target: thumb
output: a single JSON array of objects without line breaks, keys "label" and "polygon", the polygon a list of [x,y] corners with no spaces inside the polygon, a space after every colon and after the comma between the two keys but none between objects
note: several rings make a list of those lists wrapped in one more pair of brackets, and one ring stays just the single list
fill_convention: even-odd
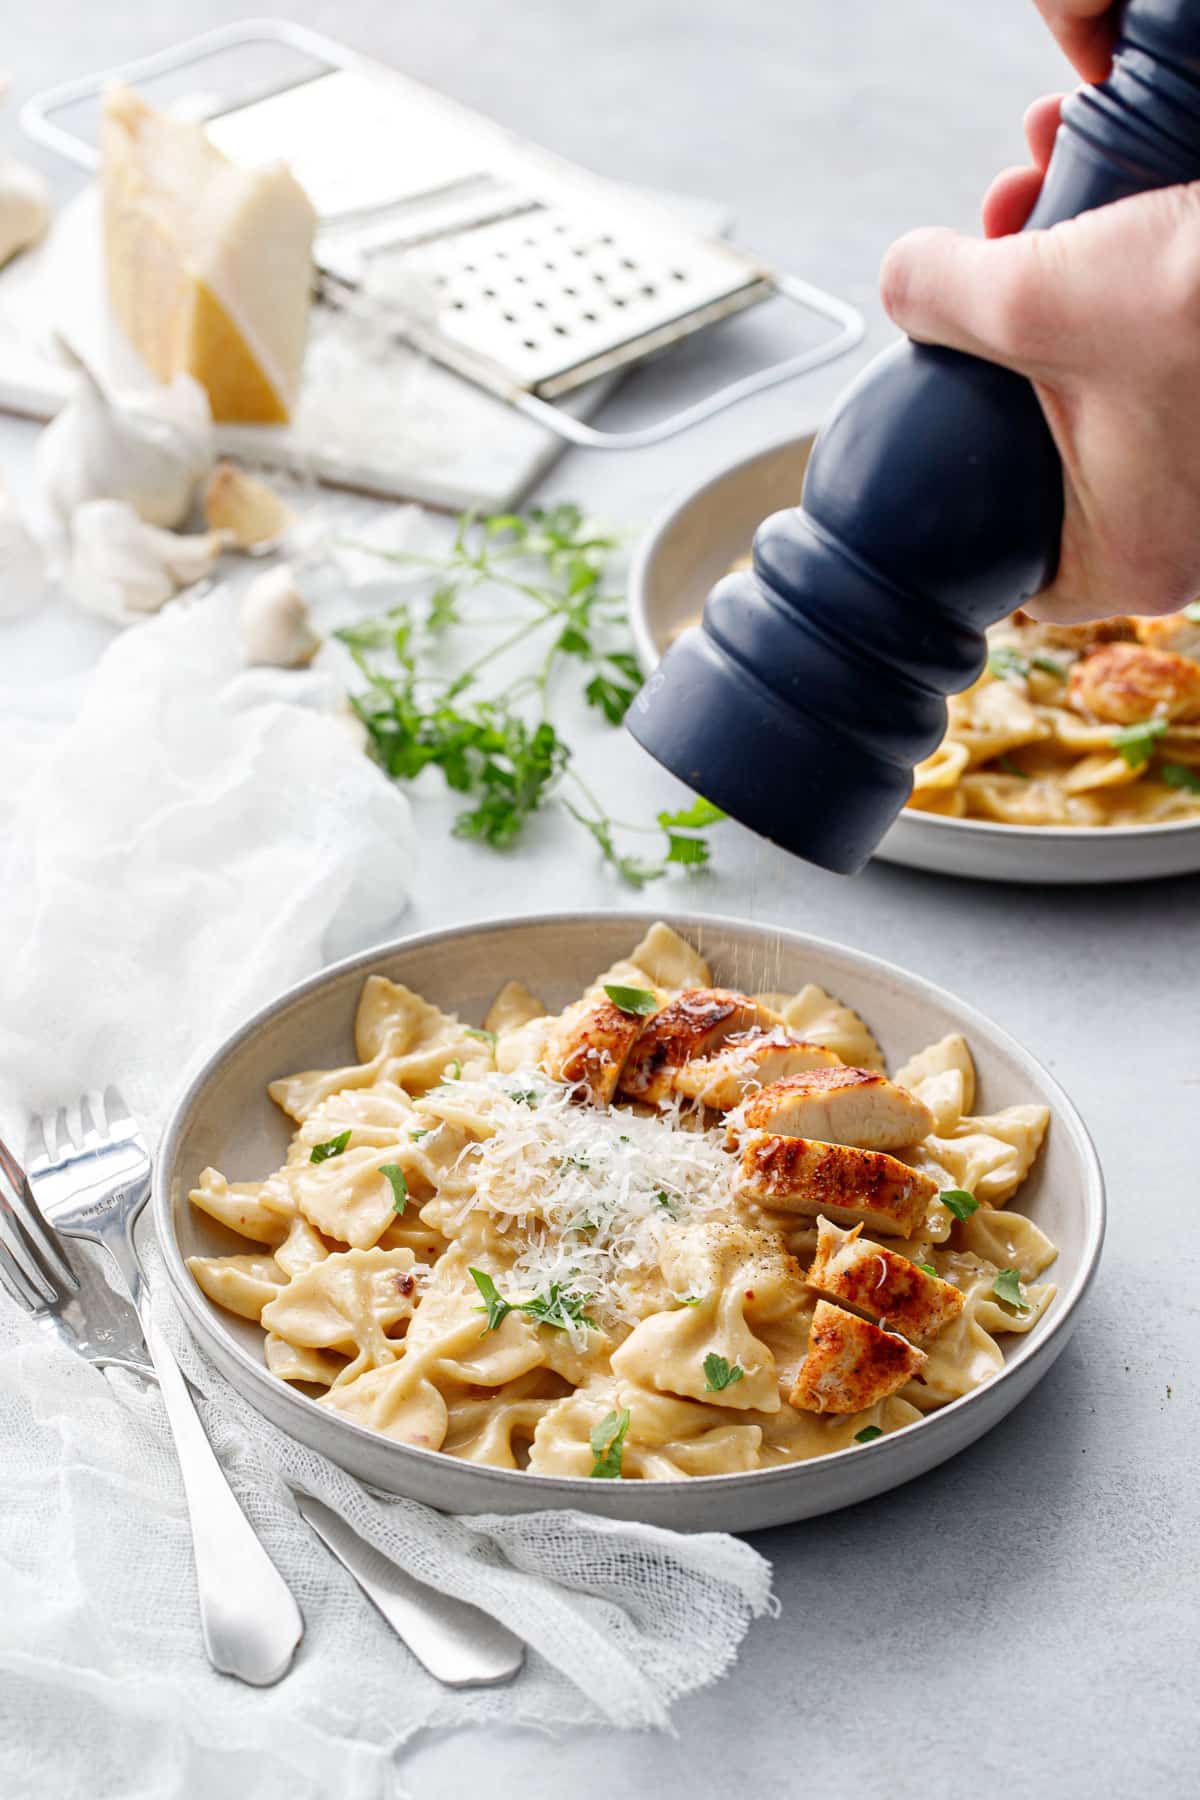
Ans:
[{"label": "thumb", "polygon": [[915,339],[961,350],[1030,374],[1042,371],[1053,358],[1052,296],[1042,253],[1043,232],[985,240],[968,237],[946,229],[928,228],[909,233],[891,246],[881,268],[881,299],[888,314],[897,325]]}]

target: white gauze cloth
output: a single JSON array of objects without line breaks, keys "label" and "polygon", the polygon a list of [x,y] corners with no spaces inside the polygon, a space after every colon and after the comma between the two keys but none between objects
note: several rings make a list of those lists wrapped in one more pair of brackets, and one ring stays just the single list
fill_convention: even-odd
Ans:
[{"label": "white gauze cloth", "polygon": [[[561,1513],[454,1520],[411,1502],[379,1497],[260,1418],[195,1350],[152,1268],[154,1294],[235,1489],[301,1604],[307,1631],[292,1673],[273,1690],[253,1690],[211,1672],[201,1650],[186,1513],[174,1455],[156,1391],[118,1374],[106,1377],[48,1340],[0,1294],[0,1454],[4,1486],[0,1560],[0,1793],[25,1793],[35,1770],[59,1792],[151,1800],[200,1800],[235,1780],[259,1800],[394,1795],[394,1751],[423,1726],[475,1722],[664,1726],[672,1699],[716,1678],[731,1662],[751,1618],[771,1608],[769,1565],[748,1546],[726,1535],[688,1536]],[[242,672],[228,596],[219,593],[168,612],[113,643],[96,670],[74,722],[49,729],[38,697],[7,696],[0,745],[8,780],[0,806],[0,877],[5,895],[0,967],[0,1125],[21,1151],[25,1113],[116,1080],[155,1136],[173,1093],[214,1040],[286,984],[390,931],[412,875],[414,843],[408,802],[377,775],[338,721],[294,699],[320,700],[323,678]],[[510,1687],[453,1694],[427,1676],[296,1514],[289,1483],[322,1497],[383,1552],[436,1587],[485,1607],[531,1644],[527,1667]]]}]

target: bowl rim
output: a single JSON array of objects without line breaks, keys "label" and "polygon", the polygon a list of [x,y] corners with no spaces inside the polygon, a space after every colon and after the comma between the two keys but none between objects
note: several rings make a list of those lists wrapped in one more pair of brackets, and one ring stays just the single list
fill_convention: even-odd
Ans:
[{"label": "bowl rim", "polygon": [[[670,530],[685,513],[729,479],[784,451],[810,445],[816,434],[816,425],[810,430],[793,431],[732,462],[677,498],[658,513],[640,540],[631,562],[627,587],[627,613],[637,656],[645,679],[652,676],[662,656],[651,623],[647,596],[651,568]],[[1163,820],[1136,825],[1062,827],[1012,824],[996,820],[955,818],[904,807],[891,828],[895,829],[915,821],[982,837],[996,836],[1004,841],[1023,839],[1039,842],[1118,842],[1131,839],[1141,842],[1200,830],[1200,818]]]},{"label": "bowl rim", "polygon": [[[865,975],[899,981],[950,1012],[968,1039],[974,1030],[1032,1071],[1058,1125],[1072,1136],[1082,1165],[1084,1230],[1079,1266],[1069,1287],[1059,1290],[1045,1328],[1025,1334],[994,1377],[935,1411],[871,1443],[772,1468],[686,1477],[687,1490],[714,1493],[753,1482],[760,1487],[805,1479],[805,1471],[830,1468],[865,1449],[894,1459],[899,1482],[905,1454],[898,1444],[917,1429],[951,1442],[945,1455],[953,1456],[958,1417],[973,1403],[983,1401],[1022,1370],[1057,1353],[1055,1340],[1068,1336],[1094,1279],[1105,1237],[1107,1210],[1103,1172],[1092,1136],[1077,1108],[1050,1071],[1010,1033],[944,987],[887,960],[830,939],[725,914],[593,908],[495,916],[459,925],[409,933],[341,959],[294,984],[257,1009],[207,1056],[173,1104],[154,1161],[152,1205],[157,1244],[176,1300],[193,1337],[213,1336],[242,1370],[248,1385],[241,1391],[251,1404],[260,1389],[298,1417],[317,1403],[273,1375],[244,1349],[190,1274],[176,1236],[169,1189],[178,1143],[192,1110],[217,1068],[269,1021],[327,985],[359,971],[364,976],[395,954],[456,941],[484,931],[627,923],[634,932],[660,918],[678,932],[727,927],[776,934],[797,949],[849,958]],[[530,1498],[542,1493],[549,1508],[571,1504],[553,1494],[594,1492],[590,1477],[540,1474],[480,1464],[480,1477]],[[322,1415],[339,1431],[374,1447],[386,1446],[401,1463],[416,1457],[426,1468],[449,1464],[466,1473],[476,1466],[441,1451],[403,1443],[327,1408]]]}]

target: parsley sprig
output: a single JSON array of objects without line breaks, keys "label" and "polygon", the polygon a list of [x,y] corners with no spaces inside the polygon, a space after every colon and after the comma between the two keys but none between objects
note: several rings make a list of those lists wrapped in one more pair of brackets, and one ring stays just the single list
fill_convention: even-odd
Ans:
[{"label": "parsley sprig", "polygon": [[[455,819],[454,834],[502,851],[519,841],[529,822],[552,798],[587,831],[618,877],[639,888],[675,865],[697,869],[710,859],[706,831],[724,816],[703,799],[681,812],[659,814],[655,826],[631,824],[611,816],[572,767],[572,750],[549,717],[558,676],[567,665],[586,676],[582,696],[610,725],[619,725],[640,684],[640,673],[625,630],[623,600],[609,579],[616,539],[592,527],[577,506],[564,502],[552,508],[460,519],[450,551],[441,557],[401,551],[374,552],[428,578],[427,589],[382,615],[336,632],[364,680],[350,703],[367,731],[371,754],[392,779],[413,780],[429,767],[438,769],[449,788],[470,801]],[[455,669],[455,646],[477,641],[495,622],[494,592],[499,588],[520,610],[516,628]],[[523,646],[541,651],[536,667],[483,694],[479,684],[505,657]],[[622,841],[628,831],[658,837],[657,855],[634,855]],[[486,588],[494,603],[471,611],[471,597]]]},{"label": "parsley sprig", "polygon": [[1168,730],[1168,721],[1164,718],[1151,718],[1123,727],[1114,733],[1111,742],[1129,767],[1135,769],[1141,768],[1150,761],[1158,740]]},{"label": "parsley sprig", "polygon": [[348,1128],[332,1138],[313,1146],[310,1153],[310,1163],[319,1164],[343,1153],[348,1146],[352,1130]]},{"label": "parsley sprig", "polygon": [[711,1352],[704,1357],[705,1392],[720,1392],[743,1379],[745,1371],[737,1362],[731,1363],[715,1352]]},{"label": "parsley sprig", "polygon": [[484,1271],[470,1266],[469,1272],[484,1302],[480,1310],[485,1312],[487,1320],[482,1337],[499,1327],[510,1313],[517,1311],[524,1312],[537,1323],[568,1331],[581,1325],[596,1329],[595,1323],[583,1310],[587,1303],[586,1297],[571,1293],[559,1283],[553,1282],[545,1294],[538,1294],[523,1302],[511,1302],[501,1296],[492,1277]]},{"label": "parsley sprig", "polygon": [[624,1444],[632,1416],[628,1407],[608,1413],[589,1433],[589,1444],[593,1454],[593,1465],[589,1473],[592,1478],[605,1479],[621,1478]]}]

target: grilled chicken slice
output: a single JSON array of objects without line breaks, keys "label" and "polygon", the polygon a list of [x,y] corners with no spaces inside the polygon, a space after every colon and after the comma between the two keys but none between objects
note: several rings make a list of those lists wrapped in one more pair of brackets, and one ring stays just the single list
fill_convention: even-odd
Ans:
[{"label": "grilled chicken slice", "polygon": [[885,1153],[773,1134],[756,1134],[744,1145],[737,1187],[738,1197],[772,1210],[815,1218],[823,1214],[843,1225],[860,1225],[886,1236],[913,1236],[925,1221],[929,1203],[939,1190],[934,1179]]},{"label": "grilled chicken slice", "polygon": [[821,1216],[816,1251],[806,1277],[808,1285],[827,1298],[878,1321],[886,1320],[887,1326],[923,1348],[963,1310],[964,1298],[956,1287],[888,1248],[861,1237],[861,1226],[846,1233]]},{"label": "grilled chicken slice", "polygon": [[627,1059],[645,1025],[645,1017],[624,1012],[602,991],[591,992],[568,1008],[552,1028],[540,1057],[541,1065],[553,1079],[575,1085],[592,1104],[607,1106],[613,1099]]},{"label": "grilled chicken slice", "polygon": [[905,1089],[876,1072],[851,1067],[814,1069],[776,1081],[747,1100],[738,1121],[731,1121],[731,1135],[761,1131],[868,1149],[887,1150],[906,1147],[923,1140],[933,1128],[933,1117],[928,1107]]},{"label": "grilled chicken slice", "polygon": [[752,1093],[784,1077],[813,1069],[840,1066],[838,1054],[818,1044],[810,1043],[782,1025],[768,1030],[759,1029],[735,1036],[714,1056],[692,1058],[676,1073],[672,1084],[675,1091],[724,1112],[738,1105]]},{"label": "grilled chicken slice", "polygon": [[784,1023],[779,1016],[741,992],[716,988],[691,988],[680,992],[647,1021],[639,1021],[640,1031],[621,1076],[620,1089],[628,1097],[649,1103],[666,1098],[680,1069],[693,1058],[708,1058],[732,1039],[758,1029],[769,1030]]},{"label": "grilled chicken slice", "polygon": [[854,1414],[894,1394],[920,1371],[926,1360],[925,1354],[902,1338],[821,1299],[815,1309],[807,1352],[788,1398],[794,1408],[819,1413]]},{"label": "grilled chicken slice", "polygon": [[1071,669],[1067,689],[1068,704],[1077,712],[1117,724],[1134,724],[1154,717],[1183,721],[1200,718],[1200,664],[1185,656],[1139,644],[1111,644],[1088,655]]}]

